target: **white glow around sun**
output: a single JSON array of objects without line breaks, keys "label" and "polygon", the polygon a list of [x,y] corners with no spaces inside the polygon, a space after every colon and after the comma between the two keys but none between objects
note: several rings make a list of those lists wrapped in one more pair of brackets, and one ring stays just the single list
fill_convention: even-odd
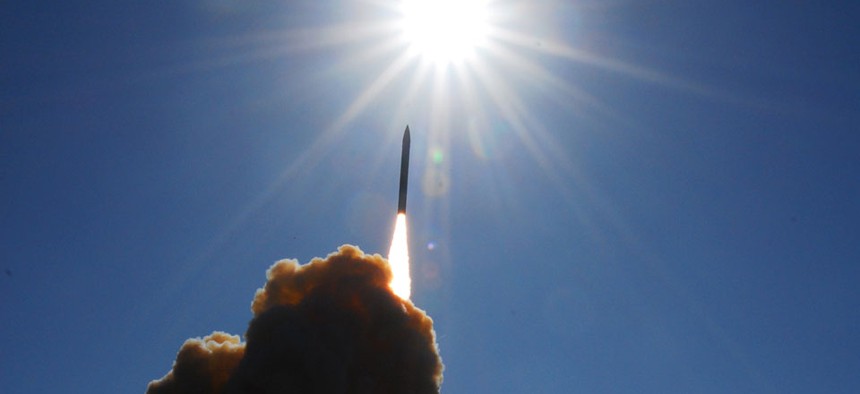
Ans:
[{"label": "white glow around sun", "polygon": [[487,30],[487,0],[403,0],[401,7],[404,38],[414,52],[428,60],[437,63],[459,62],[469,56],[475,48],[480,46],[486,38]]}]

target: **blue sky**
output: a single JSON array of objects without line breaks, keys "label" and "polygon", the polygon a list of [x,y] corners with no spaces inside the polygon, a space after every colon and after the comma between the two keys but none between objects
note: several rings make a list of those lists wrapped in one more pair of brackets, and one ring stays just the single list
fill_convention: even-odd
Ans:
[{"label": "blue sky", "polygon": [[144,392],[147,383],[166,374],[182,341],[218,330],[242,334],[251,316],[249,305],[269,265],[285,257],[306,262],[350,242],[371,253],[387,253],[396,207],[401,132],[408,122],[412,131],[409,219],[413,301],[433,318],[446,371],[442,392],[651,393],[679,392],[850,393],[860,387],[860,177],[860,53],[858,47],[860,7],[853,2],[717,1],[491,1],[489,19],[501,34],[477,50],[472,63],[440,67],[404,55],[389,24],[399,16],[389,2],[146,1],[4,2],[0,7],[0,314],[0,384],[5,392]]}]

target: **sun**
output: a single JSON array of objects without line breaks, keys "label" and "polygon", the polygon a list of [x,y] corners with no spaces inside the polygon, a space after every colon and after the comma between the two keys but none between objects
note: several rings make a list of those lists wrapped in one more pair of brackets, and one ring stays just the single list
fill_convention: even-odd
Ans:
[{"label": "sun", "polygon": [[487,0],[404,0],[401,4],[403,38],[413,53],[436,64],[456,63],[464,60],[473,54],[475,49],[481,46],[485,41],[487,32]]}]

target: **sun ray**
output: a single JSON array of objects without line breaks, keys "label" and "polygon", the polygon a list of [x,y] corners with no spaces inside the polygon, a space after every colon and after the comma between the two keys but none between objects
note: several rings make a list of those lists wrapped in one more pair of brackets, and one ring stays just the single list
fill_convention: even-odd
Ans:
[{"label": "sun ray", "polygon": [[547,172],[552,171],[553,167],[541,150],[540,146],[531,135],[528,125],[524,122],[523,115],[526,111],[526,107],[503,80],[497,76],[495,72],[485,65],[481,63],[475,63],[476,70],[475,74],[481,82],[483,87],[487,89],[489,97],[497,107],[499,113],[513,129],[525,148],[542,169]]},{"label": "sun ray", "polygon": [[396,38],[388,37],[380,40],[374,44],[363,46],[359,49],[354,50],[342,61],[332,65],[332,75],[338,75],[341,73],[347,73],[366,65],[374,65],[379,63],[380,59],[391,57],[393,53],[397,56],[404,55],[401,51],[403,45]]},{"label": "sun ray", "polygon": [[430,71],[430,66],[424,63],[418,63],[415,71],[404,94],[403,99],[399,101],[397,108],[394,112],[395,116],[391,120],[388,129],[392,130],[396,130],[404,123],[409,123],[408,116],[410,112],[410,107],[414,107],[422,87],[427,83],[427,76]]},{"label": "sun ray", "polygon": [[[530,83],[541,86],[555,97],[558,104],[576,109],[570,103],[571,97],[578,103],[584,103],[592,107],[607,110],[607,107],[594,96],[576,87],[567,81],[551,72],[544,67],[520,54],[499,44],[492,43],[487,45],[487,51],[497,58],[502,59],[499,63],[512,69],[510,75],[518,76],[522,80],[526,80]],[[557,99],[564,96],[564,100]]]},{"label": "sun ray", "polygon": [[409,64],[411,56],[405,53],[399,56],[396,60],[389,65],[389,67],[379,74],[374,81],[369,84],[348,107],[345,111],[334,123],[334,129],[339,129],[350,122],[364,110],[397,76],[401,75],[402,70]]},{"label": "sun ray", "polygon": [[287,30],[269,30],[237,37],[220,38],[211,41],[210,46],[240,48],[261,43],[286,49],[291,53],[337,47],[342,47],[386,36],[397,27],[393,21],[370,23],[363,21],[352,21],[332,25],[317,27],[294,28]]},{"label": "sun ray", "polygon": [[[550,39],[530,36],[502,28],[496,27],[487,33],[490,37],[519,47],[528,50],[566,59],[574,62],[591,66],[629,76],[645,82],[649,82],[680,90],[705,96],[719,96],[715,90],[702,85],[672,77],[658,71],[641,66],[635,65],[568,46]],[[537,41],[541,45],[534,45]]]}]

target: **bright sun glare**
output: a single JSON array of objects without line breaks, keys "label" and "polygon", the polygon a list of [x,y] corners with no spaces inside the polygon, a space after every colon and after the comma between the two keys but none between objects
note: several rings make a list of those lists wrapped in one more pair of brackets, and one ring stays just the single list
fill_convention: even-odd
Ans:
[{"label": "bright sun glare", "polygon": [[435,63],[459,62],[468,57],[476,47],[480,46],[485,39],[487,27],[486,16],[487,0],[404,0],[401,6],[403,30],[404,37],[412,50],[419,55]]}]

